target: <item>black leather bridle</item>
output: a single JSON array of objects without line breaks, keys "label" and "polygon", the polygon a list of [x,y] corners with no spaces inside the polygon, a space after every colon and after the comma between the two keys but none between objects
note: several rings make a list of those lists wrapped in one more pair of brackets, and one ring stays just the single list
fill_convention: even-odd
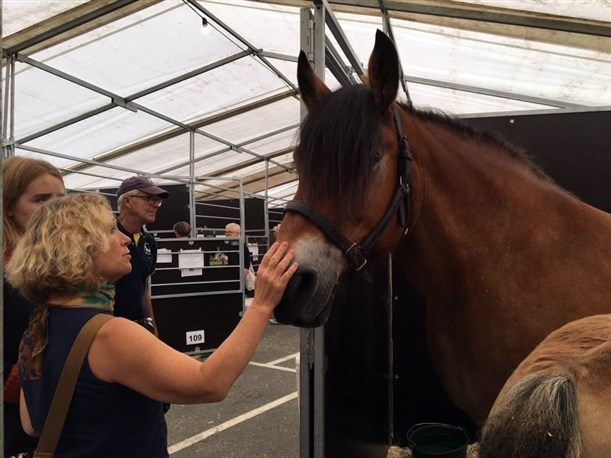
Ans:
[{"label": "black leather bridle", "polygon": [[390,222],[395,212],[398,212],[399,221],[403,229],[403,236],[409,231],[410,211],[410,189],[409,184],[411,155],[407,139],[403,133],[399,116],[395,108],[393,114],[399,144],[398,167],[398,186],[393,198],[383,217],[375,228],[359,243],[349,241],[334,224],[304,202],[294,200],[287,203],[284,212],[291,211],[299,213],[308,218],[342,251],[353,270],[360,273],[365,279],[370,280],[368,272],[364,269],[367,264],[365,254],[373,245]]}]

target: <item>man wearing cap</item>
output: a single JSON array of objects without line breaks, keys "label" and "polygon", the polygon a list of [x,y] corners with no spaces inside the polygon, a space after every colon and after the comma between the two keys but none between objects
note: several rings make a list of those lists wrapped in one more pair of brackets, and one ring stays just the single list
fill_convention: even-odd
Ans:
[{"label": "man wearing cap", "polygon": [[142,176],[136,176],[125,179],[117,190],[119,212],[117,226],[121,232],[130,237],[131,241],[129,246],[132,268],[131,272],[114,283],[116,288],[114,315],[139,322],[157,335],[150,294],[148,288],[148,278],[154,273],[157,256],[157,246],[153,236],[143,229],[144,225],[155,221],[157,211],[163,200],[169,196],[169,192],[155,185],[149,178]]}]

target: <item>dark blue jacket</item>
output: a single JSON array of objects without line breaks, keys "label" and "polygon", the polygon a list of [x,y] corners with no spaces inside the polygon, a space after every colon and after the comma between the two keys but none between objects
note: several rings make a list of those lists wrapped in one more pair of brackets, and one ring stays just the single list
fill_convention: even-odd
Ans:
[{"label": "dark blue jacket", "polygon": [[154,273],[157,256],[157,245],[153,236],[142,229],[139,242],[136,246],[133,234],[127,231],[117,219],[117,227],[132,240],[128,247],[130,252],[132,269],[130,273],[125,275],[115,282],[115,298],[114,315],[132,320],[141,320],[145,318],[144,305],[144,294],[147,287],[147,279]]}]

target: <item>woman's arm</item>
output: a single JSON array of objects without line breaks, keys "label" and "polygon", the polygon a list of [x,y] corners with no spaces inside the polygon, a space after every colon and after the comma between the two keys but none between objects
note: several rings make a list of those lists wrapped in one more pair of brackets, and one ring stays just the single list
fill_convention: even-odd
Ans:
[{"label": "woman's arm", "polygon": [[22,426],[24,430],[27,434],[31,436],[35,436],[36,434],[32,426],[29,414],[25,400],[23,389],[21,389],[20,394],[19,409],[20,407],[20,418]]},{"label": "woman's arm", "polygon": [[169,347],[138,325],[130,321],[118,318],[110,320],[100,330],[93,343],[88,356],[89,363],[94,375],[104,381],[120,383],[154,399],[171,403],[193,403],[214,402],[222,400],[252,357],[261,338],[273,310],[280,300],[289,280],[297,269],[297,264],[291,262],[295,253],[285,243],[273,245],[263,259],[257,276],[255,298],[232,333],[211,356],[201,363],[192,358]]}]

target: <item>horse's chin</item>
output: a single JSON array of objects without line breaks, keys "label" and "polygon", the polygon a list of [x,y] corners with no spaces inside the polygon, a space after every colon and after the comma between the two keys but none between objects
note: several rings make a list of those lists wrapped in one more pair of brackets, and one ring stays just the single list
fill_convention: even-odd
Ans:
[{"label": "horse's chin", "polygon": [[311,271],[309,272],[299,272],[294,275],[289,282],[281,301],[274,311],[275,318],[278,322],[295,326],[307,328],[312,328],[324,325],[327,321],[330,315],[335,296],[335,285],[326,284],[322,285],[316,272]]}]

